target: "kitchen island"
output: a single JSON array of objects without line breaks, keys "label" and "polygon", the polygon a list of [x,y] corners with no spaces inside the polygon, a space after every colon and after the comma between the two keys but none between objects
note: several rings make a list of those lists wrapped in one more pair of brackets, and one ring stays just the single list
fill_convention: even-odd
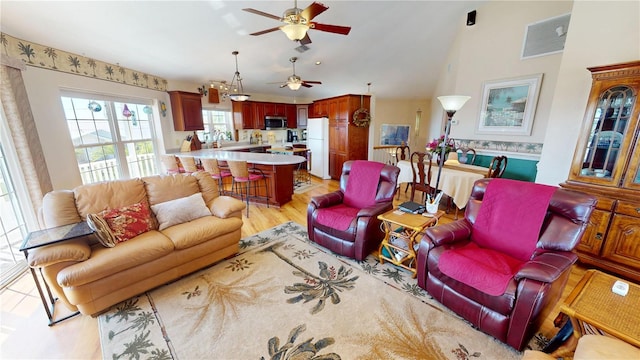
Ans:
[{"label": "kitchen island", "polygon": [[279,206],[291,201],[294,189],[294,171],[298,168],[299,164],[307,160],[303,156],[260,153],[237,151],[232,151],[220,149],[203,149],[201,150],[174,153],[177,157],[185,156],[189,156],[199,159],[212,158],[217,159],[221,166],[226,166],[226,161],[245,161],[249,164],[262,171],[268,179],[269,197],[269,204]]}]

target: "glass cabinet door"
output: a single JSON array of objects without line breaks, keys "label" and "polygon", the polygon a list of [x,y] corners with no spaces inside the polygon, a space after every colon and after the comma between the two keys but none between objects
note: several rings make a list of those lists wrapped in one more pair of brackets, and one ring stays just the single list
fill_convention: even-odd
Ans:
[{"label": "glass cabinet door", "polygon": [[615,171],[618,165],[622,167],[625,158],[622,147],[629,130],[629,120],[632,113],[636,99],[633,89],[627,86],[615,86],[603,91],[598,100],[585,149],[583,153],[583,160],[580,175],[589,177],[600,178],[604,181],[611,181],[614,176],[618,175]]}]

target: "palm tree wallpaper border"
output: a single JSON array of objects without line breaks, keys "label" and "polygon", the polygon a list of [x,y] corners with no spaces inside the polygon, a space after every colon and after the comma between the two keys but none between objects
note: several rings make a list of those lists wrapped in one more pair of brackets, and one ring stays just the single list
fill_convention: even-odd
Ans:
[{"label": "palm tree wallpaper border", "polygon": [[0,43],[2,47],[2,53],[10,57],[22,60],[26,65],[51,70],[98,79],[144,88],[161,91],[167,91],[167,81],[160,77],[126,68],[118,64],[112,64],[50,47],[41,45],[13,37],[5,33],[0,33]]}]

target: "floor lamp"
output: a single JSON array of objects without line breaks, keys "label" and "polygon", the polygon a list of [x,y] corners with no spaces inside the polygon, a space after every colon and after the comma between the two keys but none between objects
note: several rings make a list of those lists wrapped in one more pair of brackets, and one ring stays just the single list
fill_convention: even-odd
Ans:
[{"label": "floor lamp", "polygon": [[434,195],[437,195],[438,188],[442,169],[444,164],[446,155],[445,153],[450,131],[451,123],[453,115],[460,109],[464,106],[463,105],[471,98],[468,96],[460,96],[455,95],[451,96],[441,96],[437,98],[440,102],[447,114],[447,120],[444,137],[443,141],[441,145],[441,155],[439,159],[438,167],[439,169],[437,177]]}]

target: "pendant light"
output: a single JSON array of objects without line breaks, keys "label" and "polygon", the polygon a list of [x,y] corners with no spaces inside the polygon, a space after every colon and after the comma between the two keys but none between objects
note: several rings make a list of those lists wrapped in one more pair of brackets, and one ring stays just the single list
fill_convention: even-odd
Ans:
[{"label": "pendant light", "polygon": [[[233,51],[232,53],[235,57],[236,70],[232,79],[231,84],[231,91],[228,96],[233,101],[245,101],[249,99],[250,95],[244,93],[243,85],[242,83],[242,79],[238,70],[238,66],[237,55],[240,53],[237,51]],[[236,84],[238,85],[234,85],[234,81]]]}]

